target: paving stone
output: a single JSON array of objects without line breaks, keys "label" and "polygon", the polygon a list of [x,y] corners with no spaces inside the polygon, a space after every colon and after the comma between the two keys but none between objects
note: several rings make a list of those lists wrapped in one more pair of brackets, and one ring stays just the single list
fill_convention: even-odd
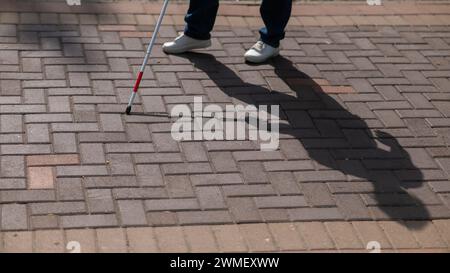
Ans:
[{"label": "paving stone", "polygon": [[52,167],[29,167],[28,170],[28,188],[31,189],[50,189],[54,188],[55,179],[55,175],[54,170]]},{"label": "paving stone", "polygon": [[141,201],[135,200],[121,200],[123,201],[118,201],[118,205],[120,213],[121,220],[123,225],[128,226],[132,226],[145,225],[147,224],[146,217],[144,209],[144,207]]},{"label": "paving stone", "polygon": [[107,170],[105,166],[95,165],[86,165],[84,166],[57,166],[56,171],[57,178],[58,177],[77,177],[93,175],[107,175]]},{"label": "paving stone", "polygon": [[110,114],[101,114],[100,116],[100,120],[103,131],[108,132],[124,131],[124,129],[120,115]]},{"label": "paving stone", "polygon": [[205,161],[209,161],[203,147],[201,143],[199,142],[183,142],[182,145],[182,149],[184,153],[187,160],[191,162]]},{"label": "paving stone", "polygon": [[394,248],[399,249],[406,248],[417,248],[418,244],[413,235],[405,226],[399,223],[395,222],[385,222],[383,221],[379,223],[391,242]]},{"label": "paving stone", "polygon": [[305,221],[322,220],[328,219],[341,220],[344,218],[337,208],[336,208],[330,207],[332,208],[297,208],[289,209],[288,212],[291,220]]},{"label": "paving stone", "polygon": [[302,196],[266,196],[264,197],[255,197],[255,200],[257,207],[262,208],[280,208],[301,207],[306,207],[307,205],[305,198]]},{"label": "paving stone", "polygon": [[181,224],[224,224],[232,222],[232,218],[227,211],[222,211],[216,210],[218,211],[183,211],[177,212],[177,216],[180,223]]},{"label": "paving stone", "polygon": [[233,160],[231,152],[210,152],[208,153],[211,159],[213,165],[216,170],[220,172],[229,172],[238,171],[237,166],[234,160]]},{"label": "paving stone", "polygon": [[86,188],[105,188],[110,189],[112,186],[117,187],[124,187],[137,186],[138,184],[135,177],[131,176],[119,176],[115,177],[107,176],[102,177],[98,176],[93,176],[89,177],[84,177],[83,181]]},{"label": "paving stone", "polygon": [[19,232],[4,232],[3,234],[4,250],[6,253],[31,253],[33,250],[33,241],[32,237],[33,235],[31,231],[21,231]]},{"label": "paving stone", "polygon": [[65,248],[63,235],[63,231],[59,230],[42,230],[40,231],[36,231],[34,237],[34,251],[38,253],[61,253],[65,251]]},{"label": "paving stone", "polygon": [[107,160],[105,160],[104,152],[102,144],[98,143],[87,143],[85,144],[81,144],[80,146],[81,160],[83,163],[103,163]]},{"label": "paving stone", "polygon": [[240,169],[244,179],[247,183],[263,183],[268,181],[268,179],[266,173],[265,173],[261,164],[257,162],[247,162],[249,163],[240,162],[238,165]]},{"label": "paving stone", "polygon": [[131,155],[127,154],[109,154],[108,157],[108,164],[110,168],[110,171],[112,175],[134,175],[135,172],[132,160]]},{"label": "paving stone", "polygon": [[96,229],[96,235],[99,252],[104,253],[122,253],[127,252],[127,244],[124,229]]},{"label": "paving stone", "polygon": [[54,133],[53,136],[53,143],[54,151],[58,153],[73,153],[77,152],[77,148],[75,134],[71,133]]},{"label": "paving stone", "polygon": [[128,245],[129,252],[134,253],[146,253],[157,252],[158,248],[157,243],[155,237],[154,229],[146,227],[144,228],[127,228],[126,233],[129,246]]},{"label": "paving stone", "polygon": [[[67,229],[65,231],[66,247],[66,251],[72,253],[78,250],[81,253],[95,253],[97,250],[95,232],[93,229]],[[72,248],[68,247],[72,246]]]},{"label": "paving stone", "polygon": [[280,250],[285,251],[305,250],[306,246],[301,237],[294,224],[276,223],[269,223],[268,226],[277,246],[278,246]]},{"label": "paving stone", "polygon": [[326,184],[322,183],[301,183],[301,191],[305,196],[306,199],[308,203],[309,204],[316,207],[317,206],[335,206],[336,201],[334,199],[331,193]]},{"label": "paving stone", "polygon": [[448,246],[450,246],[450,231],[449,227],[450,225],[450,221],[448,220],[434,220],[432,221],[434,225],[438,230],[440,236],[444,239]]},{"label": "paving stone", "polygon": [[137,176],[141,185],[144,186],[160,186],[164,185],[163,178],[159,165],[138,165],[136,166],[137,172]]},{"label": "paving stone", "polygon": [[335,195],[335,199],[338,207],[343,214],[345,215],[346,219],[353,220],[367,220],[371,219],[370,211],[369,211],[359,195]]},{"label": "paving stone", "polygon": [[172,138],[169,134],[157,134],[153,133],[152,136],[154,142],[156,147],[159,152],[178,152],[179,148],[178,143],[174,140]]},{"label": "paving stone", "polygon": [[31,225],[33,228],[34,229],[54,229],[58,228],[58,217],[54,215],[44,215],[40,216],[31,216],[30,218]]},{"label": "paving stone", "polygon": [[24,177],[25,175],[24,157],[22,156],[2,156],[0,160],[0,164],[1,176],[4,177]]},{"label": "paving stone", "polygon": [[254,252],[273,251],[278,250],[274,243],[274,240],[266,224],[244,224],[239,226],[239,228],[244,237],[246,241],[250,251]]},{"label": "paving stone", "polygon": [[214,226],[210,226],[215,236],[218,245],[221,252],[243,252],[247,250],[246,244],[239,228],[235,225],[218,225]]},{"label": "paving stone", "polygon": [[36,215],[43,214],[41,215],[60,214],[70,214],[81,213],[86,212],[86,210],[84,202],[54,202],[50,203],[36,203],[30,204],[30,206],[31,214]]},{"label": "paving stone", "polygon": [[244,197],[234,197],[227,199],[227,203],[234,218],[236,222],[241,223],[257,222],[261,221],[261,217],[255,204],[252,198]]},{"label": "paving stone", "polygon": [[334,249],[335,246],[328,233],[323,223],[319,222],[305,222],[301,223],[297,223],[294,225],[304,239],[308,247],[308,249],[313,250],[330,249]]},{"label": "paving stone", "polygon": [[299,194],[301,193],[300,188],[295,180],[294,176],[289,172],[272,172],[268,174],[268,176],[269,180],[279,194],[284,195]]},{"label": "paving stone", "polygon": [[160,212],[151,212],[147,213],[147,217],[149,222],[152,226],[174,226],[179,224],[178,218],[176,212],[166,211],[162,211]]},{"label": "paving stone", "polygon": [[69,154],[59,155],[53,154],[55,155],[35,155],[27,156],[26,158],[27,166],[45,166],[66,165],[75,165],[79,164],[79,158],[77,154]]},{"label": "paving stone", "polygon": [[357,236],[354,229],[350,223],[342,222],[325,222],[325,226],[336,245],[340,249],[361,249],[363,246],[361,242]]},{"label": "paving stone", "polygon": [[83,215],[61,216],[61,225],[65,228],[72,228],[93,227],[110,227],[117,226],[117,220],[114,214],[97,214],[95,215]]},{"label": "paving stone", "polygon": [[91,189],[86,192],[87,197],[87,201],[89,210],[92,213],[101,213],[114,212],[114,204],[113,202],[112,193],[110,189]]},{"label": "paving stone", "polygon": [[420,246],[424,248],[446,248],[447,246],[440,235],[436,228],[431,223],[426,225],[420,222],[408,221],[406,225],[416,239]]},{"label": "paving stone", "polygon": [[42,189],[36,190],[30,189],[32,190],[16,190],[0,191],[0,195],[2,202],[29,202],[50,201],[55,201],[55,195],[54,190],[48,190]]},{"label": "paving stone", "polygon": [[26,209],[26,205],[18,204],[3,204],[1,207],[1,226],[2,230],[28,230],[28,222]]},{"label": "paving stone", "polygon": [[219,187],[197,187],[196,190],[196,194],[197,194],[200,205],[203,209],[222,209],[226,208],[226,203],[225,205],[224,199]]},{"label": "paving stone", "polygon": [[380,244],[381,250],[386,249],[390,249],[393,247],[392,246],[381,228],[377,224],[376,222],[366,221],[355,221],[357,222],[352,222],[352,224],[356,231],[363,244],[364,244],[366,247],[369,242],[374,241],[378,242]]},{"label": "paving stone", "polygon": [[22,133],[23,132],[22,125],[22,116],[20,115],[2,115],[0,118],[0,129],[2,133],[11,133],[18,132]]},{"label": "paving stone", "polygon": [[218,248],[216,245],[215,239],[212,231],[209,226],[195,226],[191,227],[183,227],[183,232],[190,251],[196,253],[205,253],[218,252]]},{"label": "paving stone", "polygon": [[59,200],[64,200],[68,201],[73,200],[84,200],[84,194],[82,186],[81,179],[77,178],[59,178],[56,182],[56,186]]},{"label": "paving stone", "polygon": [[180,227],[160,227],[154,229],[155,234],[157,239],[158,246],[161,252],[184,252],[188,251],[188,247],[184,238],[182,228]]}]

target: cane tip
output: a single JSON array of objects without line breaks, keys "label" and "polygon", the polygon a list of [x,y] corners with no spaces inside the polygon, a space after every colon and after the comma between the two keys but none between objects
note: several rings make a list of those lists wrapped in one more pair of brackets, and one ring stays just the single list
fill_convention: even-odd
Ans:
[{"label": "cane tip", "polygon": [[128,115],[131,113],[131,106],[127,106],[125,113]]}]

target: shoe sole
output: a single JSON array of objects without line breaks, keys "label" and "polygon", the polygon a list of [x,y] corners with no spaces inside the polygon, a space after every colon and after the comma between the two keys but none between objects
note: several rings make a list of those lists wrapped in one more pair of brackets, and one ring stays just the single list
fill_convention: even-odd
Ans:
[{"label": "shoe sole", "polygon": [[245,60],[248,62],[257,64],[258,63],[263,63],[269,60],[270,59],[275,57],[279,55],[280,54],[279,49],[278,51],[274,53],[274,54],[269,57],[265,59],[252,59],[252,57],[245,57]]},{"label": "shoe sole", "polygon": [[176,50],[172,50],[167,48],[163,48],[163,51],[167,54],[179,54],[187,52],[193,50],[198,49],[202,49],[207,48],[211,46],[211,42],[209,40],[209,43],[205,43],[205,45],[194,46],[186,47]]}]

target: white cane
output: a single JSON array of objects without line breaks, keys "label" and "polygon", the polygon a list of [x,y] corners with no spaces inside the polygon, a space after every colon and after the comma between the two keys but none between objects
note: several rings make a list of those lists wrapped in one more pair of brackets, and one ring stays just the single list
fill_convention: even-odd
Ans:
[{"label": "white cane", "polygon": [[161,25],[169,2],[169,0],[165,0],[159,17],[153,33],[152,36],[150,43],[148,46],[147,51],[139,72],[131,95],[126,109],[126,115],[130,114],[132,106],[141,82],[143,75],[154,45]]}]

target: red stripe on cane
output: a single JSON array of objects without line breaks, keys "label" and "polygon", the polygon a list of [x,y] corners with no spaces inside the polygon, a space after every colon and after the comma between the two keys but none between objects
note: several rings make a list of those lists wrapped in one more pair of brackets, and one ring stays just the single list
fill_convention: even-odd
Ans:
[{"label": "red stripe on cane", "polygon": [[136,92],[137,92],[138,89],[143,76],[143,72],[139,72],[138,77],[134,86],[133,91]]}]

